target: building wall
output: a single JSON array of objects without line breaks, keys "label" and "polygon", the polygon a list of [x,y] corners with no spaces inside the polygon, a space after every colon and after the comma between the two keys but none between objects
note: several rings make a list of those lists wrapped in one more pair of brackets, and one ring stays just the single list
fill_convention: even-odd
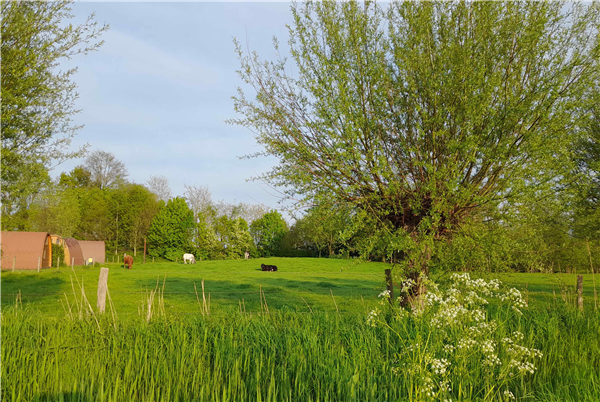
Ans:
[{"label": "building wall", "polygon": [[50,234],[45,232],[0,232],[0,248],[2,252],[1,265],[2,269],[29,269],[46,268],[51,266],[52,257],[51,240]]}]

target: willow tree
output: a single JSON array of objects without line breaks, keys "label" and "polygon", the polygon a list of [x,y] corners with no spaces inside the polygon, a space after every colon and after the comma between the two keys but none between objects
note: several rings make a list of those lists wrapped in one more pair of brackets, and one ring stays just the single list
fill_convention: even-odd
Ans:
[{"label": "willow tree", "polygon": [[[364,3],[324,1],[292,5],[293,23],[289,28],[289,56],[267,62],[235,42],[241,63],[240,76],[257,94],[249,98],[242,88],[234,99],[239,118],[231,122],[250,128],[265,151],[260,154],[276,156],[280,163],[261,178],[286,189],[288,196],[313,202],[328,200],[353,206],[358,213],[371,218],[382,229],[417,246],[423,262],[431,255],[425,240],[445,238],[484,206],[501,205],[552,187],[566,171],[571,130],[580,95],[598,73],[600,3],[586,5],[547,2],[394,2],[384,7],[368,1]],[[418,266],[419,256],[408,258],[413,266]],[[280,44],[274,40],[275,51],[280,55]]]}]

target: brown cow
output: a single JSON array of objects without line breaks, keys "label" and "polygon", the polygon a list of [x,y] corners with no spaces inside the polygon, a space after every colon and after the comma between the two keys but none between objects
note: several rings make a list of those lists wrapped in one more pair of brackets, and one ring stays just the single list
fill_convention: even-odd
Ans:
[{"label": "brown cow", "polygon": [[128,269],[132,269],[133,261],[133,257],[129,255],[125,255],[123,260],[124,264],[124,268],[127,268],[128,265]]}]

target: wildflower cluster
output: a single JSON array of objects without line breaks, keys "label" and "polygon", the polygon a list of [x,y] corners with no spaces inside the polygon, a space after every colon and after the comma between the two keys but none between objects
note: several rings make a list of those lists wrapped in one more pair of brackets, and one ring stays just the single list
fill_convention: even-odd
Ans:
[{"label": "wildflower cluster", "polygon": [[[488,312],[490,301],[495,300],[495,304],[505,311],[513,311],[519,314],[527,305],[519,289],[502,290],[500,280],[471,279],[468,273],[452,274],[452,284],[442,292],[437,284],[426,278],[419,278],[420,286],[426,287],[427,292],[421,295],[423,303],[414,303],[412,309],[399,307],[393,311],[397,320],[407,320],[405,324],[420,328],[421,335],[426,336],[422,331],[429,331],[429,339],[426,343],[404,339],[405,345],[398,355],[398,365],[394,365],[392,372],[397,375],[410,376],[414,384],[414,392],[423,400],[451,400],[451,379],[460,380],[465,370],[477,370],[488,379],[487,383],[496,385],[491,390],[498,398],[506,401],[515,399],[514,394],[507,388],[514,379],[536,372],[535,360],[543,356],[539,350],[522,346],[524,335],[516,330],[508,337],[501,335],[498,322],[490,318]],[[382,309],[372,310],[367,319],[367,323],[372,326],[391,325],[379,319]],[[402,295],[408,295],[416,284],[414,280],[408,279],[402,282]],[[380,295],[380,305],[388,304],[390,295],[387,290]],[[503,321],[502,330],[507,325]]]}]

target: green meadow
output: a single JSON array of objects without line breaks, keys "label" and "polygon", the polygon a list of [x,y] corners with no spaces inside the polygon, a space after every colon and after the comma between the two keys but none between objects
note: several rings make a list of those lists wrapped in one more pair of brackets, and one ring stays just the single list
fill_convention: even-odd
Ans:
[{"label": "green meadow", "polygon": [[[238,310],[241,302],[248,313],[261,312],[261,288],[269,308],[283,311],[304,312],[316,311],[364,314],[380,292],[385,288],[384,269],[391,267],[387,264],[349,259],[289,258],[265,258],[245,260],[201,261],[195,264],[164,262],[135,263],[131,271],[114,262],[101,265],[109,268],[108,288],[117,314],[138,315],[138,308],[150,292],[158,286],[163,291],[166,311],[175,314],[200,314],[198,299],[202,300],[202,282],[204,279],[205,297],[211,301],[211,310]],[[99,272],[99,267],[61,267],[35,271],[2,271],[1,298],[3,307],[13,304],[19,294],[22,306],[51,315],[64,315],[66,302],[81,294],[77,281],[82,284],[89,303],[95,307]],[[483,273],[472,275],[484,278],[498,278],[505,284],[523,291],[532,306],[548,306],[560,301],[575,304],[576,274]],[[592,274],[584,274],[584,305],[593,306],[595,278]],[[260,264],[278,265],[278,272],[261,272]],[[432,278],[443,283],[448,280],[449,274],[433,274]]]},{"label": "green meadow", "polygon": [[[584,313],[575,308],[575,274],[480,274],[483,279],[499,278],[506,286],[518,288],[530,305],[518,314],[498,301],[486,306],[485,322],[494,323],[494,330],[480,339],[466,331],[474,324],[459,320],[442,330],[431,324],[439,313],[426,311],[422,316],[395,314],[378,295],[385,288],[383,270],[390,265],[355,260],[270,258],[245,261],[205,261],[192,265],[169,263],[135,264],[131,271],[114,264],[103,264],[110,268],[108,283],[112,302],[103,316],[95,310],[99,267],[48,269],[41,272],[2,272],[2,401],[458,401],[599,401],[600,393],[600,315],[594,308],[593,275],[584,275]],[[495,346],[495,354],[501,363],[491,369],[486,366],[485,350],[473,348],[463,353],[448,354],[449,345],[458,345],[471,337],[481,343]],[[512,334],[519,334],[521,368],[514,361],[514,350],[501,345]],[[450,274],[433,275],[442,289],[452,285]],[[260,263],[278,265],[279,272],[260,272]],[[203,315],[202,279],[210,314]],[[371,310],[381,311],[376,323],[368,321]],[[153,315],[146,314],[150,303]]]},{"label": "green meadow", "polygon": [[[336,305],[340,313],[365,313],[366,303],[374,300],[384,287],[384,269],[389,267],[381,263],[366,263],[355,260],[304,258],[270,258],[264,259],[213,261],[203,261],[191,264],[167,262],[161,263],[134,264],[132,271],[125,269],[121,265],[109,263],[102,265],[109,268],[108,288],[117,313],[125,315],[137,315],[139,306],[146,298],[147,294],[158,286],[164,293],[164,301],[166,312],[176,314],[200,314],[198,299],[202,300],[202,280],[206,299],[210,298],[210,311],[225,310],[239,310],[240,302],[249,314],[261,312],[261,289],[269,309],[298,312],[321,311],[336,312]],[[65,298],[74,299],[73,284],[78,297],[81,293],[77,280],[82,284],[90,304],[95,307],[99,273],[99,267],[67,267],[43,270],[39,273],[31,271],[2,272],[2,302],[4,306],[14,303],[19,292],[23,306],[38,310],[45,314],[64,315]],[[278,272],[261,272],[261,264],[278,265]]]}]

